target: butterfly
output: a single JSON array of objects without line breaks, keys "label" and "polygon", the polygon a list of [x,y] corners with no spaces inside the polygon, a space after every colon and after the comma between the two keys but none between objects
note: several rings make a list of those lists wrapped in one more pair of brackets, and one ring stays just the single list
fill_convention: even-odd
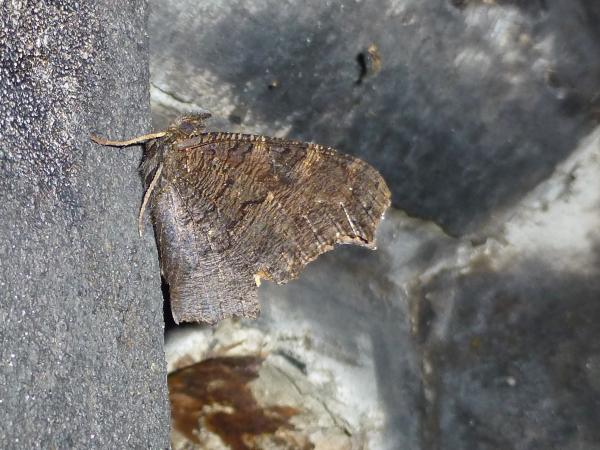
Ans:
[{"label": "butterfly", "polygon": [[338,244],[354,244],[375,249],[375,231],[390,203],[390,192],[382,176],[366,162],[321,145],[259,135],[206,131],[205,122],[210,113],[182,116],[165,130],[124,141],[112,141],[93,136],[95,143],[112,146],[145,145],[145,153],[140,168],[146,189],[140,212],[138,225],[141,233],[145,209],[150,209],[159,253],[161,272],[168,285],[174,322],[202,322],[213,324],[227,317],[255,318],[259,315],[258,288],[262,280],[284,283],[297,277],[305,265]]}]

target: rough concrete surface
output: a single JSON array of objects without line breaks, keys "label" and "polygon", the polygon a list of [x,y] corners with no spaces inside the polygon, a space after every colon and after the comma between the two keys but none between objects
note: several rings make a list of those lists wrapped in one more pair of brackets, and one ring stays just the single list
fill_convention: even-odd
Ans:
[{"label": "rough concrete surface", "polygon": [[[154,0],[150,24],[153,118],[157,128],[182,112],[201,107],[215,114],[214,128],[277,135],[323,143],[363,157],[381,170],[393,191],[394,206],[407,212],[391,211],[381,227],[377,252],[346,247],[318,258],[299,279],[286,286],[261,286],[262,317],[256,322],[225,323],[215,329],[201,328],[190,341],[168,336],[169,361],[177,361],[185,351],[201,359],[211,347],[268,354],[267,363],[286,357],[305,369],[294,378],[344,419],[351,436],[364,435],[366,449],[591,449],[600,448],[599,325],[598,247],[600,145],[597,132],[600,64],[599,5],[586,1],[440,1],[393,0],[333,2],[314,1],[300,2],[267,0],[206,2]],[[373,43],[378,49],[382,66],[360,67]]]},{"label": "rough concrete surface", "polygon": [[143,192],[137,169],[140,149],[121,151],[93,145],[88,138],[91,131],[117,138],[143,133],[149,126],[147,2],[7,1],[0,4],[0,230],[0,448],[164,448],[168,446],[168,410],[163,349],[162,301],[156,252],[151,235],[142,240],[137,236],[136,213]]}]

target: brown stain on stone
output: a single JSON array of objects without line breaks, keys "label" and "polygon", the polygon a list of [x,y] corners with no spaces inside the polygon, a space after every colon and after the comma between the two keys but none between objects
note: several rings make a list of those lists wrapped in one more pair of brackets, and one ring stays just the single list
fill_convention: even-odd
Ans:
[{"label": "brown stain on stone", "polygon": [[173,427],[194,443],[202,445],[197,433],[199,425],[218,435],[232,450],[251,450],[256,448],[255,441],[258,437],[275,433],[281,429],[293,429],[289,419],[300,412],[295,408],[279,405],[263,406],[258,403],[248,384],[257,377],[263,358],[256,356],[220,357],[208,359],[170,374],[168,378],[169,395],[171,404]]}]

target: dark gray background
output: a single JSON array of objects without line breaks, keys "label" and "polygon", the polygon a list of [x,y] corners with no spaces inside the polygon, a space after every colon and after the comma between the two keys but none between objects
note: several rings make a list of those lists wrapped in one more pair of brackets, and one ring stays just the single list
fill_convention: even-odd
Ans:
[{"label": "dark gray background", "polygon": [[[285,128],[287,136],[322,143],[365,158],[380,170],[392,188],[394,205],[413,215],[433,220],[454,235],[475,231],[499,210],[511,204],[550,174],[556,164],[567,156],[575,141],[588,130],[599,107],[600,6],[592,1],[468,2],[399,0],[324,2],[302,2],[269,0],[208,2],[179,1],[155,1],[150,26],[152,51],[151,66],[153,85],[180,101],[198,104],[230,122],[227,126],[272,133]],[[357,56],[375,43],[382,57],[381,72],[357,85],[360,69]],[[153,108],[158,126],[175,114]],[[279,87],[268,89],[274,79]]]}]

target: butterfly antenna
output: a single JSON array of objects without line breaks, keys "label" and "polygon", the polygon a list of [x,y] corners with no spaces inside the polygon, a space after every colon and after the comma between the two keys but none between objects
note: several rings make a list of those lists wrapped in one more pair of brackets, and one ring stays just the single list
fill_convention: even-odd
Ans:
[{"label": "butterfly antenna", "polygon": [[144,218],[144,213],[148,203],[151,195],[157,183],[161,173],[163,165],[161,164],[156,171],[154,176],[149,186],[144,195],[143,201],[139,211],[138,220],[138,227],[139,235],[141,238],[143,234]]},{"label": "butterfly antenna", "polygon": [[94,135],[90,135],[91,140],[98,144],[106,146],[123,147],[144,143],[150,140],[159,138],[164,137],[167,133],[165,130],[160,132],[152,133],[139,136],[133,138],[128,140],[120,141],[116,141],[110,140],[100,137]]}]

